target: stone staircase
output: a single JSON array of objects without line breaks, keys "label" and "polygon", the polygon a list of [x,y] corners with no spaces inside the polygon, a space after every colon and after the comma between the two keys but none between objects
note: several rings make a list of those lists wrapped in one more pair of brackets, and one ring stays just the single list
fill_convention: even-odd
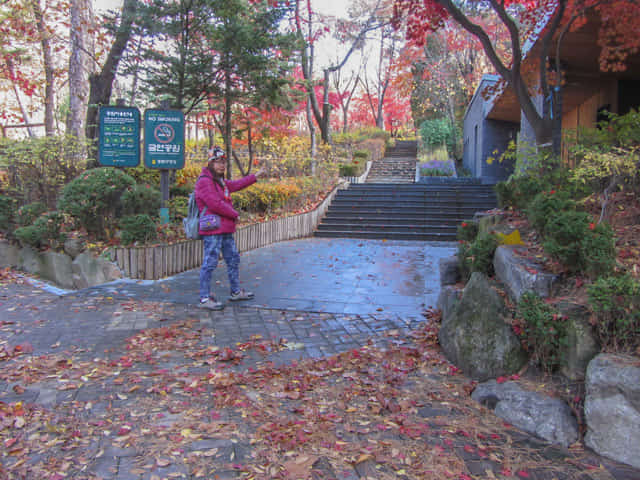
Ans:
[{"label": "stone staircase", "polygon": [[397,141],[395,146],[387,148],[384,158],[373,162],[368,176],[366,180],[367,183],[390,183],[399,184],[414,183],[416,169],[417,145],[417,141]]},{"label": "stone staircase", "polygon": [[453,179],[451,181],[429,184],[373,183],[353,184],[337,193],[315,233],[316,237],[340,237],[405,240],[422,240],[455,241],[457,228],[461,222],[472,218],[475,212],[489,210],[496,207],[496,198],[492,186],[470,181],[458,182]]}]

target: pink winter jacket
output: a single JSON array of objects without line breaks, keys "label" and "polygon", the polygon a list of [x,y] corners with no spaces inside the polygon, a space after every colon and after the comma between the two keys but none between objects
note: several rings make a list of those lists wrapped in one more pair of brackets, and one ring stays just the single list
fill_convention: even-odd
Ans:
[{"label": "pink winter jacket", "polygon": [[[221,225],[219,229],[212,231],[200,231],[200,235],[211,235],[227,233],[234,233],[236,230],[236,220],[239,214],[233,207],[230,196],[225,197],[224,189],[219,183],[215,182],[211,171],[205,166],[202,171],[196,182],[195,191],[196,203],[201,212],[207,206],[207,213],[213,213],[218,214],[221,218]],[[236,180],[223,180],[226,186],[229,194],[247,187],[256,182],[256,176],[252,174]]]}]

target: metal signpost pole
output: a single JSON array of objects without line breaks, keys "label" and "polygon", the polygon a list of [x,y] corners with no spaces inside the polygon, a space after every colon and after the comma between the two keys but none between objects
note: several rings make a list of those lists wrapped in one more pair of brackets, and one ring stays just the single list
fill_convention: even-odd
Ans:
[{"label": "metal signpost pole", "polygon": [[159,169],[161,174],[161,198],[160,219],[163,224],[169,223],[169,211],[168,207],[169,193],[169,170],[183,168],[185,159],[184,150],[184,114],[179,110],[172,110],[168,108],[169,102],[163,101],[160,109],[147,109],[144,113],[144,163],[147,168]]}]

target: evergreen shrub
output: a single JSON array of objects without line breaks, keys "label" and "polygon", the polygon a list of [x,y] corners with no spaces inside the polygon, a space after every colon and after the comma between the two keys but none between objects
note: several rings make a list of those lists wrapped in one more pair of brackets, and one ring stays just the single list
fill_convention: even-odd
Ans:
[{"label": "evergreen shrub", "polygon": [[356,165],[350,164],[340,164],[339,167],[339,176],[342,177],[347,177],[356,176],[357,170],[357,169]]},{"label": "evergreen shrub", "polygon": [[107,231],[115,228],[117,218],[121,210],[121,196],[129,188],[135,185],[134,179],[129,175],[118,169],[105,167],[92,169],[87,171],[74,179],[64,187],[58,200],[58,209],[73,216],[80,225],[97,238],[102,239],[107,238]]},{"label": "evergreen shrub", "polygon": [[146,214],[152,217],[158,217],[161,203],[161,195],[160,191],[152,187],[148,184],[142,185],[136,184],[126,189],[121,196],[122,210],[122,215]]},{"label": "evergreen shrub", "polygon": [[614,269],[616,256],[613,230],[606,224],[595,224],[588,213],[569,210],[550,214],[550,218],[545,227],[545,239],[543,243],[544,250],[563,264],[571,273],[585,272],[592,280],[603,275],[609,275]]},{"label": "evergreen shrub", "polygon": [[456,239],[460,241],[473,242],[476,238],[478,234],[479,228],[478,223],[472,220],[467,220],[458,225],[456,235]]},{"label": "evergreen shrub", "polygon": [[194,190],[192,186],[184,185],[172,185],[169,190],[170,198],[181,197],[188,197]]},{"label": "evergreen shrub", "polygon": [[23,206],[18,209],[18,215],[17,219],[20,226],[27,226],[32,224],[39,216],[47,211],[47,207],[44,203],[37,201]]},{"label": "evergreen shrub", "polygon": [[68,223],[65,215],[60,212],[50,212],[40,216],[30,225],[20,227],[15,230],[15,235],[22,245],[29,246],[36,249],[41,249],[45,248],[60,249],[67,237],[66,232]]},{"label": "evergreen shrub", "polygon": [[183,218],[187,217],[188,209],[188,196],[177,196],[169,199],[169,205],[170,219],[172,222],[181,224]]},{"label": "evergreen shrub", "polygon": [[544,250],[567,267],[569,271],[575,273],[580,271],[583,266],[582,245],[582,240],[587,234],[590,217],[586,212],[572,211],[560,211],[552,215],[546,224],[545,229],[546,234],[543,244]]},{"label": "evergreen shrub", "polygon": [[157,238],[156,225],[152,218],[146,214],[137,214],[121,217],[119,224],[121,231],[121,240],[123,245],[129,245],[137,242],[142,244],[150,242]]},{"label": "evergreen shrub", "polygon": [[609,351],[626,351],[633,352],[640,344],[640,283],[628,274],[618,276],[602,277],[587,287],[589,305],[595,316],[592,322],[603,349]]},{"label": "evergreen shrub", "polygon": [[9,232],[11,226],[13,221],[13,214],[15,210],[15,200],[8,196],[0,195],[0,231],[5,232]]},{"label": "evergreen shrub", "polygon": [[594,279],[603,276],[612,275],[616,262],[615,237],[612,228],[607,224],[602,223],[597,225],[590,223],[588,232],[583,238],[581,242],[581,256],[584,271],[589,278]]},{"label": "evergreen shrub", "polygon": [[529,176],[522,176],[518,177],[513,177],[506,181],[498,182],[495,187],[495,191],[497,196],[499,206],[503,208],[510,207],[518,209],[525,209],[534,197],[541,192],[546,190],[550,190],[550,186],[547,180],[541,177]]},{"label": "evergreen shrub", "polygon": [[546,225],[550,217],[557,212],[569,210],[575,210],[576,206],[575,202],[569,198],[569,194],[563,191],[558,192],[553,190],[542,192],[537,194],[533,199],[526,210],[528,218],[531,224],[539,233],[544,234]]},{"label": "evergreen shrub", "polygon": [[526,347],[531,354],[531,358],[547,373],[551,373],[559,367],[563,358],[568,345],[567,318],[561,315],[550,305],[533,292],[525,292],[520,298],[516,311],[516,324]]},{"label": "evergreen shrub", "polygon": [[483,232],[477,236],[473,242],[460,242],[457,255],[460,273],[462,278],[465,283],[470,279],[472,272],[481,272],[488,276],[494,275],[493,262],[493,257],[499,242],[495,235],[487,232]]}]

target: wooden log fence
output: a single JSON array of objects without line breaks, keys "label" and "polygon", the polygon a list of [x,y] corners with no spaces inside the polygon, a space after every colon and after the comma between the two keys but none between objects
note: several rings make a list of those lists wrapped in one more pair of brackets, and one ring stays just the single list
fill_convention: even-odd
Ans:
[{"label": "wooden log fence", "polygon": [[[173,244],[142,247],[120,247],[112,249],[111,256],[126,277],[134,279],[157,280],[198,267],[202,264],[203,255],[202,240],[187,240]],[[345,183],[341,183],[331,191],[323,201],[313,210],[309,212],[266,222],[253,224],[238,228],[235,234],[235,240],[239,251],[242,252],[269,245],[276,242],[305,237],[312,235],[326,212],[331,201],[339,189],[343,187]]]}]

